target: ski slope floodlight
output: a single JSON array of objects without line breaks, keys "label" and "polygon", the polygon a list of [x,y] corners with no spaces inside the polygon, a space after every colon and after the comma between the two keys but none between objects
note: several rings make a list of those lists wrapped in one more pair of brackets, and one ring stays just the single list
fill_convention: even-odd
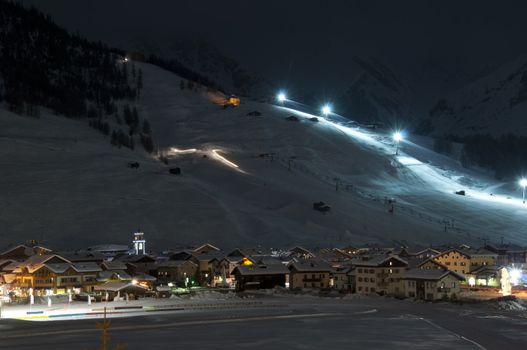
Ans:
[{"label": "ski slope floodlight", "polygon": [[511,268],[509,271],[510,281],[512,285],[518,285],[520,282],[522,278],[522,270],[521,270],[517,268]]},{"label": "ski slope floodlight", "polygon": [[394,136],[392,136],[395,142],[395,155],[398,155],[399,145],[400,141],[404,140],[403,139],[403,134],[399,131],[396,132],[392,135]]},{"label": "ski slope floodlight", "polygon": [[323,106],[321,110],[323,115],[327,116],[328,115],[331,113],[332,113],[331,106],[327,104]]},{"label": "ski slope floodlight", "polygon": [[522,178],[521,180],[520,178],[519,184],[522,188],[523,190],[522,201],[524,205],[525,203],[525,197],[527,184],[527,180],[526,178]]},{"label": "ski slope floodlight", "polygon": [[277,100],[281,103],[285,102],[287,98],[285,93],[284,92],[280,92],[277,96]]}]

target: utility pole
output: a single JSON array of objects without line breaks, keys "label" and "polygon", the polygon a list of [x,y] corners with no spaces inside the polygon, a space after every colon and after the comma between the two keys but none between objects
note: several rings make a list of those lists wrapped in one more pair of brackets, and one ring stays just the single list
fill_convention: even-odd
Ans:
[{"label": "utility pole", "polygon": [[338,192],[339,186],[340,178],[334,178],[335,184],[335,191]]},{"label": "utility pole", "polygon": [[96,326],[97,326],[98,329],[101,329],[102,333],[100,338],[101,342],[100,350],[108,350],[109,333],[108,332],[111,323],[106,317],[106,307],[104,307],[103,321],[101,322],[97,322]]}]

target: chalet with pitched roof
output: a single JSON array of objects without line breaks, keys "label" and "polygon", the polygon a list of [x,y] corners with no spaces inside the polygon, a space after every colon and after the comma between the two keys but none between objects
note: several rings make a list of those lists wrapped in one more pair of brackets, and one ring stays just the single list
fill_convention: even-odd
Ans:
[{"label": "chalet with pitched roof", "polygon": [[310,288],[317,289],[326,289],[330,288],[330,284],[332,268],[329,264],[323,261],[311,259],[312,260],[302,260],[298,262],[294,262],[289,265],[290,277],[290,289],[296,289]]},{"label": "chalet with pitched roof", "polygon": [[429,269],[412,269],[405,271],[403,278],[404,288],[406,297],[430,301],[444,299],[457,299],[460,291],[460,283],[465,280],[464,276],[449,270]]},{"label": "chalet with pitched roof", "polygon": [[404,287],[401,280],[408,263],[400,257],[393,255],[380,255],[367,260],[362,260],[354,261],[355,271],[355,289],[357,293],[377,293],[398,296],[404,293]]}]

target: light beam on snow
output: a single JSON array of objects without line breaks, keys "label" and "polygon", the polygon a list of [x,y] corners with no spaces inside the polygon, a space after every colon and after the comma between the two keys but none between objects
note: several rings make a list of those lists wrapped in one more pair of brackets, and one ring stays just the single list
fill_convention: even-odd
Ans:
[{"label": "light beam on snow", "polygon": [[238,165],[231,161],[227,159],[223,156],[218,153],[223,151],[220,149],[211,149],[212,157],[216,159],[230,167],[235,169],[241,172],[245,173],[244,171],[240,169]]},{"label": "light beam on snow", "polygon": [[398,156],[396,158],[400,164],[407,166],[418,165],[423,165],[424,163],[414,158],[406,156]]},{"label": "light beam on snow", "polygon": [[196,148],[183,149],[180,149],[173,147],[170,148],[170,153],[183,154],[190,154],[198,152]]}]

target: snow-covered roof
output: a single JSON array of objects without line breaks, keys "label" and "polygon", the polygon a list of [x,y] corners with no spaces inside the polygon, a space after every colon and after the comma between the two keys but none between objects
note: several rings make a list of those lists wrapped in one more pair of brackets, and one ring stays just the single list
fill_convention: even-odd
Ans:
[{"label": "snow-covered roof", "polygon": [[[414,266],[420,268],[423,266],[428,263],[432,263],[445,270],[449,269],[448,268],[448,267],[438,262],[438,261],[431,257],[424,260],[416,266]],[[411,267],[413,267],[412,265]]]},{"label": "snow-covered roof", "polygon": [[157,265],[159,267],[179,267],[185,264],[189,264],[196,265],[195,263],[189,260],[167,260],[169,261],[165,261]]},{"label": "snow-covered roof", "polygon": [[57,252],[59,255],[67,259],[72,262],[83,261],[103,261],[105,258],[103,254],[99,252],[93,251],[65,251],[63,252]]},{"label": "snow-covered roof", "polygon": [[101,285],[97,285],[93,288],[96,290],[103,291],[111,291],[116,292],[120,291],[127,290],[127,289],[132,290],[146,291],[149,289],[138,284],[135,284],[131,282],[108,282]]},{"label": "snow-covered roof", "polygon": [[98,272],[102,271],[102,269],[99,265],[94,262],[80,262],[76,263],[72,263],[71,265],[74,270],[78,272]]},{"label": "snow-covered roof", "polygon": [[58,255],[54,254],[49,255],[35,255],[31,256],[23,262],[24,263],[18,267],[26,267],[29,273],[32,273],[40,268],[44,264],[48,263],[49,261],[54,260],[60,261],[60,263],[54,262],[53,264],[67,263],[71,263],[66,259]]},{"label": "snow-covered roof", "polygon": [[[42,266],[47,268],[51,271],[58,274],[66,272],[70,267],[71,266],[70,263],[51,263],[47,264],[48,263],[41,265],[42,268]],[[35,269],[33,272],[37,270],[39,269]]]},{"label": "snow-covered roof", "polygon": [[397,256],[393,255],[379,255],[367,260],[354,261],[354,265],[357,266],[376,267],[381,265],[387,262],[392,259],[399,261],[400,263],[404,265],[408,265],[408,262],[401,258]]},{"label": "snow-covered roof", "polygon": [[272,264],[270,265],[251,265],[239,266],[234,269],[233,274],[239,274],[243,276],[254,275],[274,275],[289,274],[289,269],[285,265],[281,264]]},{"label": "snow-covered roof", "polygon": [[15,260],[9,259],[3,259],[1,260],[0,261],[0,268],[4,266],[6,266],[14,262],[16,262]]},{"label": "snow-covered roof", "polygon": [[289,266],[290,270],[295,270],[299,272],[330,272],[332,269],[330,265],[326,262],[321,260],[301,260],[303,261],[294,262]]},{"label": "snow-covered roof", "polygon": [[125,270],[128,268],[126,264],[122,261],[117,261],[113,260],[115,261],[106,261],[102,263],[102,266],[107,270]]},{"label": "snow-covered roof", "polygon": [[13,271],[22,264],[24,263],[22,262],[14,261],[6,265],[2,268],[2,271],[10,272]]},{"label": "snow-covered roof", "polygon": [[142,281],[156,281],[157,279],[157,278],[148,274],[140,272],[138,272],[134,274],[132,278],[133,280]]},{"label": "snow-covered roof", "polygon": [[120,270],[113,270],[111,271],[103,271],[99,272],[97,279],[99,281],[105,281],[112,278],[114,276],[121,280],[132,280],[132,278],[126,271]]},{"label": "snow-covered roof", "polygon": [[9,283],[8,284],[15,282],[16,280],[17,275],[15,274],[4,274],[1,276],[3,276],[5,283]]},{"label": "snow-covered roof", "polygon": [[211,261],[215,259],[219,261],[220,260],[221,260],[225,257],[226,253],[221,251],[213,251],[206,253],[194,254],[194,255],[198,260],[199,261],[207,261],[207,262]]},{"label": "snow-covered roof", "polygon": [[129,246],[125,245],[115,244],[106,244],[102,245],[98,245],[92,246],[86,249],[89,251],[99,252],[104,254],[113,253],[127,252],[130,250]]},{"label": "snow-covered roof", "polygon": [[213,251],[220,251],[220,249],[213,245],[208,243],[202,245],[198,247],[197,247],[192,251],[197,252],[198,252],[203,249],[211,249]]},{"label": "snow-covered roof", "polygon": [[24,255],[29,256],[35,254],[33,249],[31,247],[21,244],[23,245],[19,245],[9,248],[6,250],[0,253],[0,256],[2,256],[12,252],[12,251],[16,250],[20,248],[24,248]]},{"label": "snow-covered roof", "polygon": [[406,270],[404,274],[403,279],[409,279],[432,280],[439,280],[443,278],[448,275],[451,275],[460,280],[464,280],[466,278],[454,272],[449,270],[432,269],[426,270],[428,269],[422,269],[416,268],[412,269]]},{"label": "snow-covered roof", "polygon": [[144,261],[145,262],[155,262],[156,259],[149,255],[145,254],[143,255],[122,255],[113,260],[114,261],[119,261],[135,263]]}]

